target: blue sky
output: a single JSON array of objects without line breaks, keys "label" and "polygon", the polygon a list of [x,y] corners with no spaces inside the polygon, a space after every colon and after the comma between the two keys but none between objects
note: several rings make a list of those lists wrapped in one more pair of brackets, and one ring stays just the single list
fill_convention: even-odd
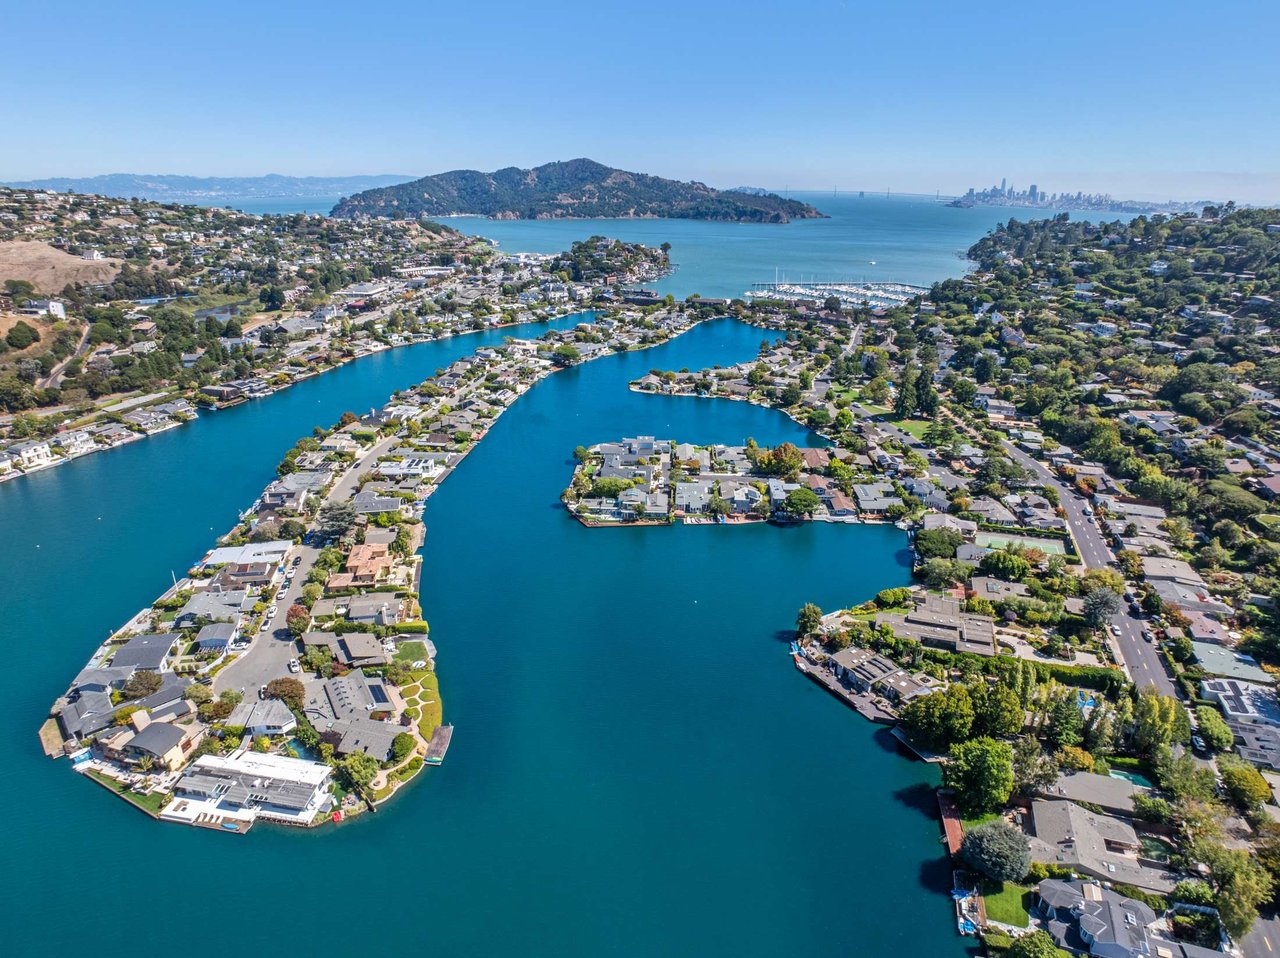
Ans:
[{"label": "blue sky", "polygon": [[957,192],[1008,178],[1017,186],[1108,191],[1122,197],[1280,201],[1280,88],[1262,39],[1280,35],[1280,4],[1264,0],[1071,2],[820,2],[533,2],[328,4],[324,2],[70,3],[0,0],[4,52],[0,60],[0,180],[127,171],[210,175],[398,173],[418,175],[456,168],[492,168],[587,156],[615,166],[719,185]]}]

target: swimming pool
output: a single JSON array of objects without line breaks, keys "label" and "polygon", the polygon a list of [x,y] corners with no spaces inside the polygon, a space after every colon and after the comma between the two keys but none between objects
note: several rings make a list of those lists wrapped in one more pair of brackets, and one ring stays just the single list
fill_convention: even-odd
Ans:
[{"label": "swimming pool", "polygon": [[1109,772],[1110,777],[1129,781],[1136,786],[1147,789],[1153,788],[1154,784],[1146,777],[1138,773],[1120,769],[1110,769]]},{"label": "swimming pool", "polygon": [[291,738],[287,744],[296,753],[298,758],[310,761],[319,761],[319,756],[303,745],[298,738]]}]

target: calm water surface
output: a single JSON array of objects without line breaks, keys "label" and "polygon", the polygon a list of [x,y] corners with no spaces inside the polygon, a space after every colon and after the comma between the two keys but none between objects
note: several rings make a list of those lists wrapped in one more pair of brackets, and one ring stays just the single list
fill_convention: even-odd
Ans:
[{"label": "calm water surface", "polygon": [[818,442],[779,413],[742,404],[632,394],[625,383],[649,369],[735,362],[755,355],[761,330],[721,319],[654,350],[603,359],[550,377],[519,401],[429,503],[423,602],[437,644],[446,715],[458,727],[449,758],[376,815],[313,833],[261,826],[243,838],[155,823],[39,753],[35,727],[96,643],[160,590],[251,502],[294,437],[351,409],[362,410],[502,333],[466,337],[388,352],[150,440],[0,486],[0,619],[13,659],[0,678],[9,717],[0,734],[11,816],[0,837],[6,952],[24,955],[66,953],[91,938],[99,955],[136,954],[147,933],[126,919],[112,932],[84,911],[106,894],[115,908],[171,912],[170,932],[200,941],[200,951],[324,955],[389,948],[399,955],[959,955],[932,796],[935,772],[899,756],[885,737],[793,671],[785,651],[796,608],[809,599],[831,609],[908,579],[903,537],[891,527],[833,526],[585,530],[558,505],[574,445],[645,432],[698,442]]}]

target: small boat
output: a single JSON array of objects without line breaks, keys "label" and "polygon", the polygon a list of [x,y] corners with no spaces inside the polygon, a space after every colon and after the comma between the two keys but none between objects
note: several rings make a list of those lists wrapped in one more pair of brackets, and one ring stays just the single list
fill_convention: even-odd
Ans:
[{"label": "small boat", "polygon": [[869,259],[868,264],[873,266],[877,264],[875,260],[870,260]]}]

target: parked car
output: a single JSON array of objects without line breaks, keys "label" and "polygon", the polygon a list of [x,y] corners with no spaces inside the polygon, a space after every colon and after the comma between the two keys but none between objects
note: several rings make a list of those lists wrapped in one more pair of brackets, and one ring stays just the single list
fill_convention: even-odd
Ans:
[{"label": "parked car", "polygon": [[267,611],[266,615],[268,620],[273,619],[277,613],[278,610],[276,606],[271,606]]},{"label": "parked car", "polygon": [[1122,635],[1121,630],[1118,625],[1113,624],[1110,628],[1110,630],[1114,636],[1119,637]]},{"label": "parked car", "polygon": [[1198,735],[1193,735],[1191,740],[1194,750],[1200,753],[1207,753],[1208,749],[1206,744],[1202,737]]},{"label": "parked car", "polygon": [[261,700],[265,700],[267,696],[267,687],[264,685],[259,687],[258,694],[258,698]]},{"label": "parked car", "polygon": [[293,657],[288,664],[288,668],[291,673],[300,673],[302,669],[299,660]]}]

